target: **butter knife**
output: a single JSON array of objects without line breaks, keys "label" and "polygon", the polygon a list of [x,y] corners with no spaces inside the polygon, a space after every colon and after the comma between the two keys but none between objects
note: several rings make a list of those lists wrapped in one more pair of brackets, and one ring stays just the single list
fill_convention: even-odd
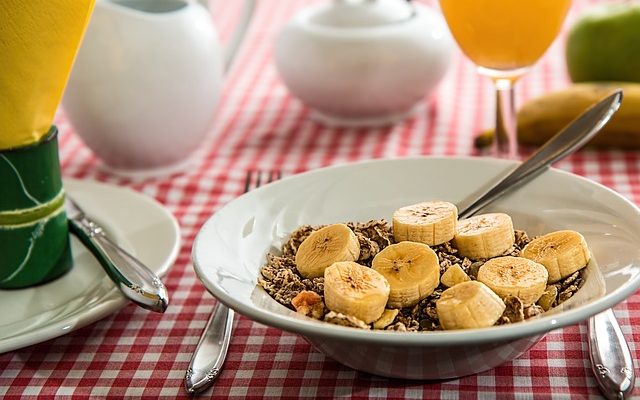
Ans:
[{"label": "butter knife", "polygon": [[156,312],[163,313],[168,305],[168,294],[166,288],[157,275],[136,258],[113,242],[99,225],[88,217],[78,204],[67,195],[65,199],[65,210],[67,214],[70,232],[77,236],[80,241],[88,248],[124,296],[143,308]]}]

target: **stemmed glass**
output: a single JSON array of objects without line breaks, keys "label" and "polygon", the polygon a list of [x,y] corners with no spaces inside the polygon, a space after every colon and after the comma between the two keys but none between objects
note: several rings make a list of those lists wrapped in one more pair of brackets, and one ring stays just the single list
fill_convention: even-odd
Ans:
[{"label": "stemmed glass", "polygon": [[479,73],[492,79],[496,88],[496,125],[494,141],[494,151],[498,157],[517,158],[516,118],[514,103],[514,84],[545,52],[559,32],[572,0],[439,0],[441,8],[452,34],[466,56],[476,64]]}]

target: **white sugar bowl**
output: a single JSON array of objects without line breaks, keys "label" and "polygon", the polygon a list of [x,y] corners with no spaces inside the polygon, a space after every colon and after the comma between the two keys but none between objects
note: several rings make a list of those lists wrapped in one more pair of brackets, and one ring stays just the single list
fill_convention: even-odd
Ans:
[{"label": "white sugar bowl", "polygon": [[285,84],[291,93],[315,110],[314,115],[332,125],[385,125],[401,119],[420,101],[433,90],[444,75],[450,63],[453,42],[443,18],[439,12],[426,7],[401,0],[334,0],[333,2],[306,8],[293,17],[278,35],[275,47],[276,66]]}]

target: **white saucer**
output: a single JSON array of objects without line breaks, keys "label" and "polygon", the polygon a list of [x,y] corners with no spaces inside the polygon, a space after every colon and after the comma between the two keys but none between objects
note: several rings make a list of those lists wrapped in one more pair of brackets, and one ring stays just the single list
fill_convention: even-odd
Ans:
[{"label": "white saucer", "polygon": [[[71,239],[74,264],[72,270],[62,277],[44,285],[20,290],[0,290],[0,353],[9,351],[55,338],[99,320],[121,308],[128,302],[119,292],[92,255],[72,235]],[[101,183],[68,179],[63,182],[67,193],[72,196],[94,220],[100,224],[117,243],[136,256],[158,275],[163,276],[176,259],[180,246],[180,235],[178,223],[172,214],[154,200],[131,190]]]}]

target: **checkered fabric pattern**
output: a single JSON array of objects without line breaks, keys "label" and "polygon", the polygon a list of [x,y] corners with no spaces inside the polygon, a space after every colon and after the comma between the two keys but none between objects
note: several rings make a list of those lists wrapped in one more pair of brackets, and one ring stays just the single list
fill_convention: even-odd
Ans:
[{"label": "checkered fabric pattern", "polygon": [[[164,315],[153,314],[131,305],[96,323],[56,339],[0,355],[0,397],[8,399],[32,396],[164,398],[187,397],[183,389],[183,378],[192,353],[215,302],[195,276],[190,259],[191,244],[202,223],[219,208],[242,193],[247,170],[281,170],[286,175],[322,167],[368,159],[422,155],[477,155],[472,143],[475,133],[493,125],[494,99],[492,83],[476,74],[473,65],[457,52],[446,77],[433,95],[424,100],[409,119],[392,127],[371,129],[329,128],[309,120],[309,109],[288,94],[274,67],[272,49],[275,34],[292,15],[309,1],[261,0],[245,42],[227,79],[211,133],[203,145],[204,155],[188,173],[161,179],[136,181],[119,178],[102,171],[95,157],[74,133],[61,110],[55,120],[62,133],[60,147],[64,176],[127,186],[159,200],[178,218],[182,231],[183,244],[178,259],[164,280],[171,295],[171,304]],[[586,340],[586,326],[582,324],[551,332],[538,344],[515,361],[474,376],[440,382],[417,382],[382,378],[351,370],[317,352],[303,338],[238,317],[225,368],[212,389],[203,395],[213,398],[442,398],[446,399],[471,398],[600,398],[600,394],[591,373]],[[640,155],[635,152],[609,151],[583,151],[560,163],[558,167],[587,177],[611,187],[636,203],[640,203]],[[564,69],[562,36],[518,86],[518,103],[567,84],[568,80]],[[640,355],[640,295],[636,294],[614,309],[636,360]],[[224,37],[228,37],[240,9],[240,2],[214,1],[216,22]]]}]

